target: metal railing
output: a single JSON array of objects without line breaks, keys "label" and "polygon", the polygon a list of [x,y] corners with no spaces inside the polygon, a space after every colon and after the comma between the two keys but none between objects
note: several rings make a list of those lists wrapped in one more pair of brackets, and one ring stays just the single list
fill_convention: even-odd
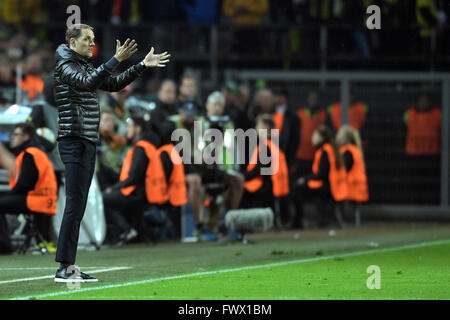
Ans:
[{"label": "metal railing", "polygon": [[[398,72],[315,72],[278,71],[268,70],[228,70],[226,73],[226,80],[238,79],[244,82],[251,82],[258,79],[263,79],[267,81],[281,82],[286,84],[293,83],[299,83],[300,86],[307,83],[315,83],[325,87],[330,83],[339,84],[339,90],[340,100],[342,104],[342,123],[348,123],[348,113],[350,101],[350,93],[353,85],[359,85],[363,83],[378,85],[385,83],[433,84],[435,87],[440,88],[440,97],[442,108],[442,119],[440,173],[440,206],[436,206],[428,207],[429,211],[444,213],[449,217],[450,211],[450,205],[449,201],[450,193],[450,169],[449,171],[450,161],[449,157],[450,141],[450,73],[442,73],[432,72],[426,73]],[[400,206],[405,210],[416,214],[418,210],[416,206]],[[398,210],[398,207],[393,211]]]}]

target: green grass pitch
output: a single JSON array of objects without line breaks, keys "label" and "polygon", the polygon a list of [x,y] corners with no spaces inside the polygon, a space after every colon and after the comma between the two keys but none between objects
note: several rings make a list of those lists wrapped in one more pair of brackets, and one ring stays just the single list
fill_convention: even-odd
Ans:
[{"label": "green grass pitch", "polygon": [[[167,243],[151,246],[139,244],[93,252],[80,252],[81,267],[89,268],[88,260],[92,269],[85,269],[86,273],[101,268],[92,266],[93,260],[103,268],[125,266],[129,268],[96,274],[101,280],[95,284],[80,284],[79,289],[67,288],[67,284],[54,284],[51,278],[21,281],[53,274],[48,256],[32,256],[0,257],[0,298],[51,299],[125,299],[190,300],[194,299],[237,300],[253,299],[262,300],[304,300],[343,299],[347,300],[374,299],[450,299],[450,226],[426,226],[414,227],[409,226],[394,228],[371,228],[364,230],[357,229],[337,231],[335,236],[330,237],[327,232],[304,232],[299,236],[294,233],[281,233],[268,236],[255,236],[256,245],[241,244],[221,246],[214,243],[190,244]],[[40,264],[50,266],[37,272],[33,267]],[[371,266],[379,268],[379,275],[367,269]]]}]

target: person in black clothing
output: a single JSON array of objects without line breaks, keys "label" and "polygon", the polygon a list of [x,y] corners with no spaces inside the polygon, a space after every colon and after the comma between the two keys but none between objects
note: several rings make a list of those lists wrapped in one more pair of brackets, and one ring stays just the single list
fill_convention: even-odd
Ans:
[{"label": "person in black clothing", "polygon": [[154,54],[153,48],[140,63],[131,67],[124,72],[116,76],[111,76],[121,62],[132,56],[137,50],[137,43],[133,40],[127,39],[123,45],[117,39],[116,44],[116,54],[106,63],[95,69],[90,60],[92,58],[95,38],[93,28],[87,25],[73,25],[66,30],[66,44],[60,45],[56,51],[56,67],[54,73],[56,102],[59,113],[58,145],[61,157],[66,169],[66,204],[58,240],[58,248],[55,260],[61,264],[55,276],[54,282],[72,282],[97,281],[97,279],[86,274],[73,267],[75,263],[80,224],[86,207],[88,193],[95,167],[96,146],[99,142],[99,121],[100,115],[97,90],[116,92],[121,90],[140,76],[148,67],[164,67],[169,60],[170,55],[166,53],[160,54]]},{"label": "person in black clothing", "polygon": [[[319,214],[319,219],[318,224],[320,228],[329,224],[331,218],[329,204],[333,198],[330,183],[330,176],[331,164],[339,167],[344,164],[344,163],[334,139],[331,129],[324,125],[320,125],[314,132],[312,138],[312,145],[318,150],[326,144],[330,144],[332,147],[334,156],[336,163],[330,163],[330,156],[326,152],[322,152],[318,163],[319,163],[317,170],[314,169],[314,164],[312,172],[305,176],[298,178],[295,183],[294,190],[297,213],[296,220],[298,220],[299,225],[302,225],[303,215],[303,204],[311,199],[314,204]],[[313,181],[321,181],[321,186],[313,188],[309,182]]]},{"label": "person in black clothing", "polygon": [[168,116],[174,115],[178,113],[176,102],[176,86],[175,82],[169,79],[167,79],[162,82],[160,87],[157,92],[155,104],[156,104],[156,109],[152,110],[150,115],[152,123],[160,124],[167,120]]},{"label": "person in black clothing", "polygon": [[283,116],[282,127],[280,131],[280,135],[279,139],[280,145],[281,150],[285,153],[289,169],[293,168],[296,158],[296,151],[298,147],[300,138],[300,132],[298,129],[300,125],[300,121],[297,115],[288,105],[288,94],[287,89],[279,87],[274,90],[274,96],[275,114],[280,114]]},{"label": "person in black clothing", "polygon": [[[12,248],[9,237],[7,222],[4,214],[24,214],[33,213],[27,206],[27,193],[34,190],[39,177],[39,173],[33,156],[29,153],[25,151],[20,170],[20,174],[15,185],[11,190],[0,197],[0,247],[6,248],[7,252],[11,252]],[[35,129],[33,125],[26,123],[19,123],[15,128],[12,134],[12,138],[11,142],[12,152],[16,157],[26,149],[30,147],[40,147],[39,143],[34,139],[35,135]],[[42,214],[36,214],[35,217],[38,228],[45,241],[52,242],[51,223],[50,216]]]},{"label": "person in black clothing", "polygon": [[[145,184],[146,172],[150,161],[143,147],[135,146],[133,153],[130,168],[127,177],[106,190],[103,194],[103,200],[105,208],[105,215],[109,229],[108,231],[111,244],[116,242],[129,240],[136,235],[136,228],[140,233],[141,238],[145,239],[145,235],[141,225],[142,215],[148,205],[146,194]],[[149,142],[157,149],[160,145],[160,139],[149,127],[147,123],[141,118],[134,117],[128,120],[127,129],[127,138],[132,142],[133,146],[140,140],[144,140]],[[125,195],[121,190],[131,186],[137,187],[129,194]]]}]

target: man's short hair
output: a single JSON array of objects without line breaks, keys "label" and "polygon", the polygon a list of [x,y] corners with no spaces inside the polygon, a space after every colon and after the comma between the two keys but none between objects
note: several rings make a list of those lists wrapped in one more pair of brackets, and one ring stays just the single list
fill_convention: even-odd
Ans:
[{"label": "man's short hair", "polygon": [[195,74],[189,71],[187,71],[183,73],[180,79],[180,83],[181,82],[186,79],[194,79],[192,80],[196,81],[196,76],[194,75]]},{"label": "man's short hair", "polygon": [[31,139],[35,136],[36,132],[35,126],[32,123],[26,122],[22,123],[19,123],[15,125],[15,129],[20,128],[23,134],[25,135],[29,135],[30,139]]},{"label": "man's short hair", "polygon": [[218,101],[223,105],[227,104],[224,96],[220,91],[214,91],[209,95],[207,99],[207,103],[213,103],[217,101]]},{"label": "man's short hair", "polygon": [[74,24],[67,28],[65,38],[67,44],[70,44],[70,39],[73,38],[77,39],[81,36],[82,32],[82,29],[89,29],[93,31],[95,29],[91,26],[86,24]]}]

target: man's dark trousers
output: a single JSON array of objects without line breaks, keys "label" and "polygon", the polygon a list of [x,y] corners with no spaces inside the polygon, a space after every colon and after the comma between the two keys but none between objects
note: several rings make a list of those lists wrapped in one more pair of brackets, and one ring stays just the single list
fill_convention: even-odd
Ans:
[{"label": "man's dark trousers", "polygon": [[87,198],[95,167],[96,151],[96,146],[93,142],[77,137],[66,137],[59,139],[58,146],[60,155],[65,167],[65,178],[66,200],[64,214],[59,234],[58,240],[57,251],[55,260],[58,262],[71,265],[75,263],[79,234],[80,225],[83,217],[87,202]]}]

